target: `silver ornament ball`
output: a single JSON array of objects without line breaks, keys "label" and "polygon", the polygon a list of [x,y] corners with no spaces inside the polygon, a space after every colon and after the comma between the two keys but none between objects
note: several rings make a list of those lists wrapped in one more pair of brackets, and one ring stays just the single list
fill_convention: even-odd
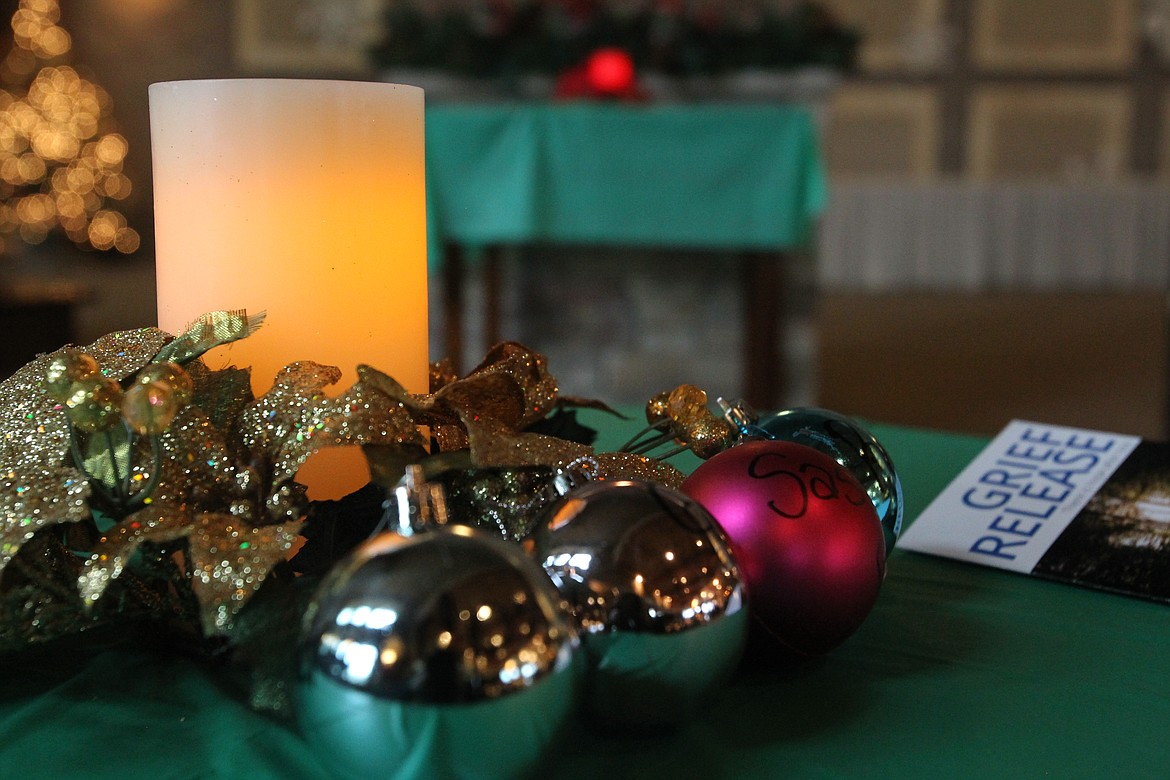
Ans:
[{"label": "silver ornament ball", "polygon": [[606,730],[650,731],[673,727],[695,716],[732,673],[743,652],[748,622],[741,576],[724,533],[705,508],[679,492],[656,484],[630,481],[597,481],[575,489],[549,507],[541,516],[531,535],[532,552],[565,599],[579,629],[586,657],[585,707],[589,722]]},{"label": "silver ornament ball", "polygon": [[386,532],[364,543],[326,576],[306,612],[299,651],[298,716],[305,737],[323,759],[345,776],[449,776],[514,777],[532,770],[576,707],[578,679],[576,631],[546,575],[515,545],[464,526],[452,525],[409,536]]}]

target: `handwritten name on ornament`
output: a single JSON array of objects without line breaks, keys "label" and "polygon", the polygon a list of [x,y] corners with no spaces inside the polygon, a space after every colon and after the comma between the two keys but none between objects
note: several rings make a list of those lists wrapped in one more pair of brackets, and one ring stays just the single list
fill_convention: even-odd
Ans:
[{"label": "handwritten name on ornament", "polygon": [[971,509],[996,513],[985,531],[970,547],[970,552],[1014,561],[1020,551],[1044,526],[1062,502],[1077,494],[1081,481],[1118,443],[1112,438],[1082,434],[1063,434],[1026,427],[994,462],[962,496],[962,504]]}]

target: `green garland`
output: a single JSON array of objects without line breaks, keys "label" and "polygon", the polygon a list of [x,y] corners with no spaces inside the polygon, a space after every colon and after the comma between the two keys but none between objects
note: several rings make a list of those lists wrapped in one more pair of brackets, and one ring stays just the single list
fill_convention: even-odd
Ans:
[{"label": "green garland", "polygon": [[620,7],[600,0],[526,0],[482,2],[474,6],[436,8],[419,0],[395,0],[385,14],[385,37],[371,51],[372,62],[381,69],[404,68],[435,69],[472,77],[506,79],[528,73],[559,73],[582,62],[589,52],[602,47],[617,46],[629,52],[638,68],[681,77],[715,75],[747,69],[784,70],[815,66],[847,71],[854,67],[860,34],[839,24],[827,11],[813,3],[802,3],[785,12],[741,5],[732,8],[718,1],[689,5],[659,1],[632,8],[627,4]]}]

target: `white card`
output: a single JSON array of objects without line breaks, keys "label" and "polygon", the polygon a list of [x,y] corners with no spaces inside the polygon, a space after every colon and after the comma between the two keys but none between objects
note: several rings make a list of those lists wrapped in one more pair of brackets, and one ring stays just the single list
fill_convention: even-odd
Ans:
[{"label": "white card", "polygon": [[1141,437],[1015,420],[1006,426],[991,443],[957,476],[900,537],[899,547],[1029,574],[1043,555],[1137,446]]}]

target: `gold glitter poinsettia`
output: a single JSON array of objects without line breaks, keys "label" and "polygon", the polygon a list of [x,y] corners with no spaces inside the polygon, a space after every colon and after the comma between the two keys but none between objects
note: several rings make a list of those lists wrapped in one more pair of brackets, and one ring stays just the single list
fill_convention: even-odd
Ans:
[{"label": "gold glitter poinsettia", "polygon": [[[306,361],[285,366],[277,376],[272,390],[242,406],[238,418],[227,432],[217,428],[198,407],[189,407],[165,434],[162,473],[151,505],[123,519],[98,541],[79,580],[80,593],[89,605],[97,601],[143,543],[162,544],[185,540],[195,596],[199,599],[203,632],[216,634],[228,629],[233,617],[261,585],[271,568],[284,559],[296,540],[307,505],[305,486],[295,481],[296,472],[313,453],[325,446],[380,446],[408,452],[416,460],[425,455],[422,439],[403,405],[369,389],[361,378],[343,394],[331,399],[323,390],[341,377],[339,369]],[[237,392],[250,394],[245,383],[237,385]]]},{"label": "gold glitter poinsettia", "polygon": [[[71,454],[69,418],[63,405],[50,399],[42,383],[54,355],[38,357],[0,385],[0,474],[6,488],[0,496],[0,595],[9,613],[52,614],[37,624],[52,624],[58,632],[83,629],[98,619],[104,594],[145,556],[150,566],[184,578],[177,591],[194,593],[204,634],[222,633],[275,566],[288,556],[309,503],[295,473],[313,453],[324,446],[359,446],[398,451],[400,461],[425,455],[422,439],[403,405],[381,392],[371,392],[361,379],[335,399],[323,392],[341,376],[338,369],[304,361],[284,368],[270,392],[253,399],[247,370],[210,371],[196,358],[208,348],[252,333],[259,319],[234,311],[204,316],[177,339],[155,328],[111,334],[80,350],[94,359],[104,377],[124,384],[152,361],[185,361],[192,381],[191,400],[157,438],[157,459],[146,439],[129,437],[120,428],[108,437],[89,435],[76,455]],[[109,517],[93,502],[94,480],[117,482],[123,493],[153,482],[153,490],[124,517]],[[65,542],[47,536],[13,576],[4,571],[36,536],[63,524],[78,526]],[[132,576],[117,604],[137,600],[148,610],[160,600]],[[0,624],[0,641],[16,635],[52,638],[51,631]]]},{"label": "gold glitter poinsettia", "polygon": [[[0,573],[25,544],[42,528],[61,523],[75,523],[90,518],[88,503],[90,487],[85,477],[69,460],[69,426],[60,404],[50,398],[42,387],[42,380],[53,355],[42,355],[20,369],[0,385],[0,503]],[[84,349],[100,363],[104,375],[116,380],[124,379],[142,367],[171,337],[161,331],[149,328],[106,335]]]}]

